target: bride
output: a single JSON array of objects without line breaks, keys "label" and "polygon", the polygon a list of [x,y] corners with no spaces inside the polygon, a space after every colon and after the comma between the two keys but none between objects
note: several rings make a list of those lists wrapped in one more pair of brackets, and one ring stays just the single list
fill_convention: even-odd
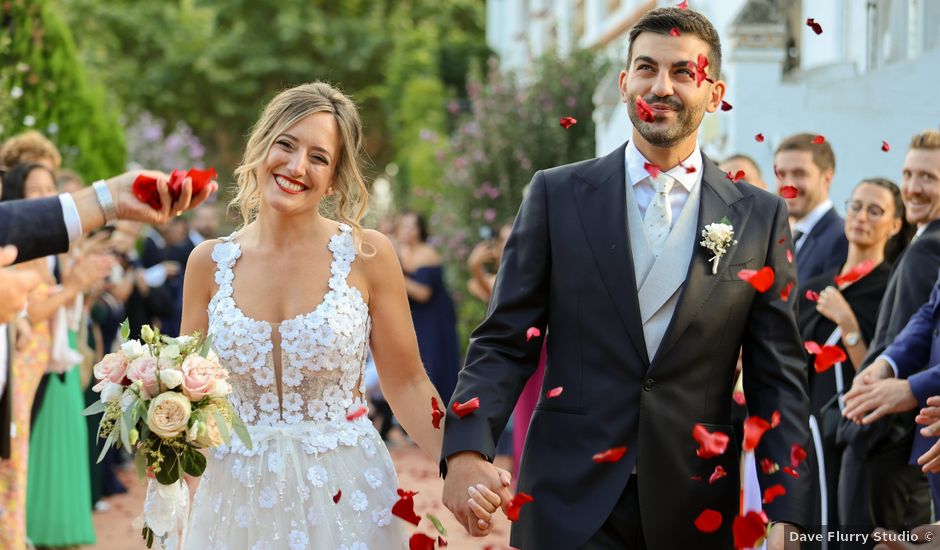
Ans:
[{"label": "bride", "polygon": [[439,459],[443,429],[432,426],[432,399],[441,400],[421,365],[401,269],[391,243],[383,234],[360,227],[369,199],[360,168],[362,127],[353,101],[328,84],[316,82],[282,91],[267,106],[250,135],[237,177],[237,204],[245,224],[229,237],[203,242],[192,252],[185,275],[182,331],[209,333],[219,358],[230,371],[234,405],[247,426],[254,446],[248,450],[238,441],[210,453],[208,466],[195,495],[184,548],[221,550],[378,549],[405,548],[402,522],[390,514],[396,500],[397,478],[388,451],[365,414],[363,367],[367,348],[372,348],[383,392],[406,431],[431,458]]}]

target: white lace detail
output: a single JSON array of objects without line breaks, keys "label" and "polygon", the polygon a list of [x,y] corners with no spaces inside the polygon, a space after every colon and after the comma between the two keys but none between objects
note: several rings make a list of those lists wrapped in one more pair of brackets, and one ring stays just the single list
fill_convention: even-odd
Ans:
[{"label": "white lace detail", "polygon": [[233,403],[246,424],[260,426],[301,423],[305,421],[328,422],[341,429],[348,427],[347,414],[366,403],[353,392],[364,393],[363,365],[371,323],[368,308],[357,288],[349,286],[347,280],[356,251],[349,226],[341,223],[341,231],[330,238],[329,249],[333,255],[329,288],[322,301],[313,311],[283,321],[278,328],[281,337],[282,397],[278,400],[270,323],[249,318],[240,310],[233,297],[233,267],[241,255],[240,245],[230,237],[215,245],[211,256],[217,265],[215,280],[219,287],[209,304],[209,333],[213,338],[213,345],[223,363],[232,373]]}]

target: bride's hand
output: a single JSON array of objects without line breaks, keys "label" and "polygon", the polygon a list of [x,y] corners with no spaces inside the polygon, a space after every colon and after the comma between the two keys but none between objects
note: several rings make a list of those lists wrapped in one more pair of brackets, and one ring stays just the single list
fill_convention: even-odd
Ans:
[{"label": "bride's hand", "polygon": [[[467,488],[470,498],[468,502],[470,510],[476,515],[479,529],[483,532],[483,536],[489,535],[492,525],[492,516],[498,508],[503,507],[505,513],[507,503],[501,502],[500,496],[482,484],[476,486]],[[511,484],[512,477],[510,472],[504,469],[496,467],[500,480],[504,487],[509,488]]]}]

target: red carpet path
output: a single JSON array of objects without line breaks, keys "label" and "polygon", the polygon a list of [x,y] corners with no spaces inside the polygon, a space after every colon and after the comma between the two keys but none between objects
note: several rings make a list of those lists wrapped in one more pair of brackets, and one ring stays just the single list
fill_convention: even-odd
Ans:
[{"label": "red carpet path", "polygon": [[[438,474],[437,465],[413,445],[401,443],[390,450],[402,488],[420,492],[415,498],[415,512],[423,518],[417,530],[436,537],[437,532],[424,515],[429,512],[439,518],[447,529],[448,550],[509,550],[509,522],[502,514],[498,513],[493,533],[486,538],[476,539],[469,536],[439,501],[443,484]],[[138,531],[131,527],[132,519],[141,513],[145,487],[137,483],[136,475],[131,468],[118,474],[129,489],[129,493],[105,499],[110,505],[110,511],[94,513],[95,526],[98,542],[93,548],[100,550],[140,550],[146,548]],[[406,532],[411,533],[416,529],[406,523]]]}]

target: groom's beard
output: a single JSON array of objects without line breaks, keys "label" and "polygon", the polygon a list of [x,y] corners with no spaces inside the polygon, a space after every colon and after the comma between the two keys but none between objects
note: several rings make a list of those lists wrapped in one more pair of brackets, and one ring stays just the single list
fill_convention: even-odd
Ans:
[{"label": "groom's beard", "polygon": [[673,96],[665,97],[650,96],[643,99],[649,104],[658,103],[667,105],[676,112],[676,121],[668,126],[655,126],[640,119],[637,113],[636,105],[633,101],[628,103],[628,113],[633,125],[647,142],[653,146],[665,148],[672,147],[695,132],[701,123],[704,116],[705,108],[704,102],[698,109],[687,108],[680,100]]}]

